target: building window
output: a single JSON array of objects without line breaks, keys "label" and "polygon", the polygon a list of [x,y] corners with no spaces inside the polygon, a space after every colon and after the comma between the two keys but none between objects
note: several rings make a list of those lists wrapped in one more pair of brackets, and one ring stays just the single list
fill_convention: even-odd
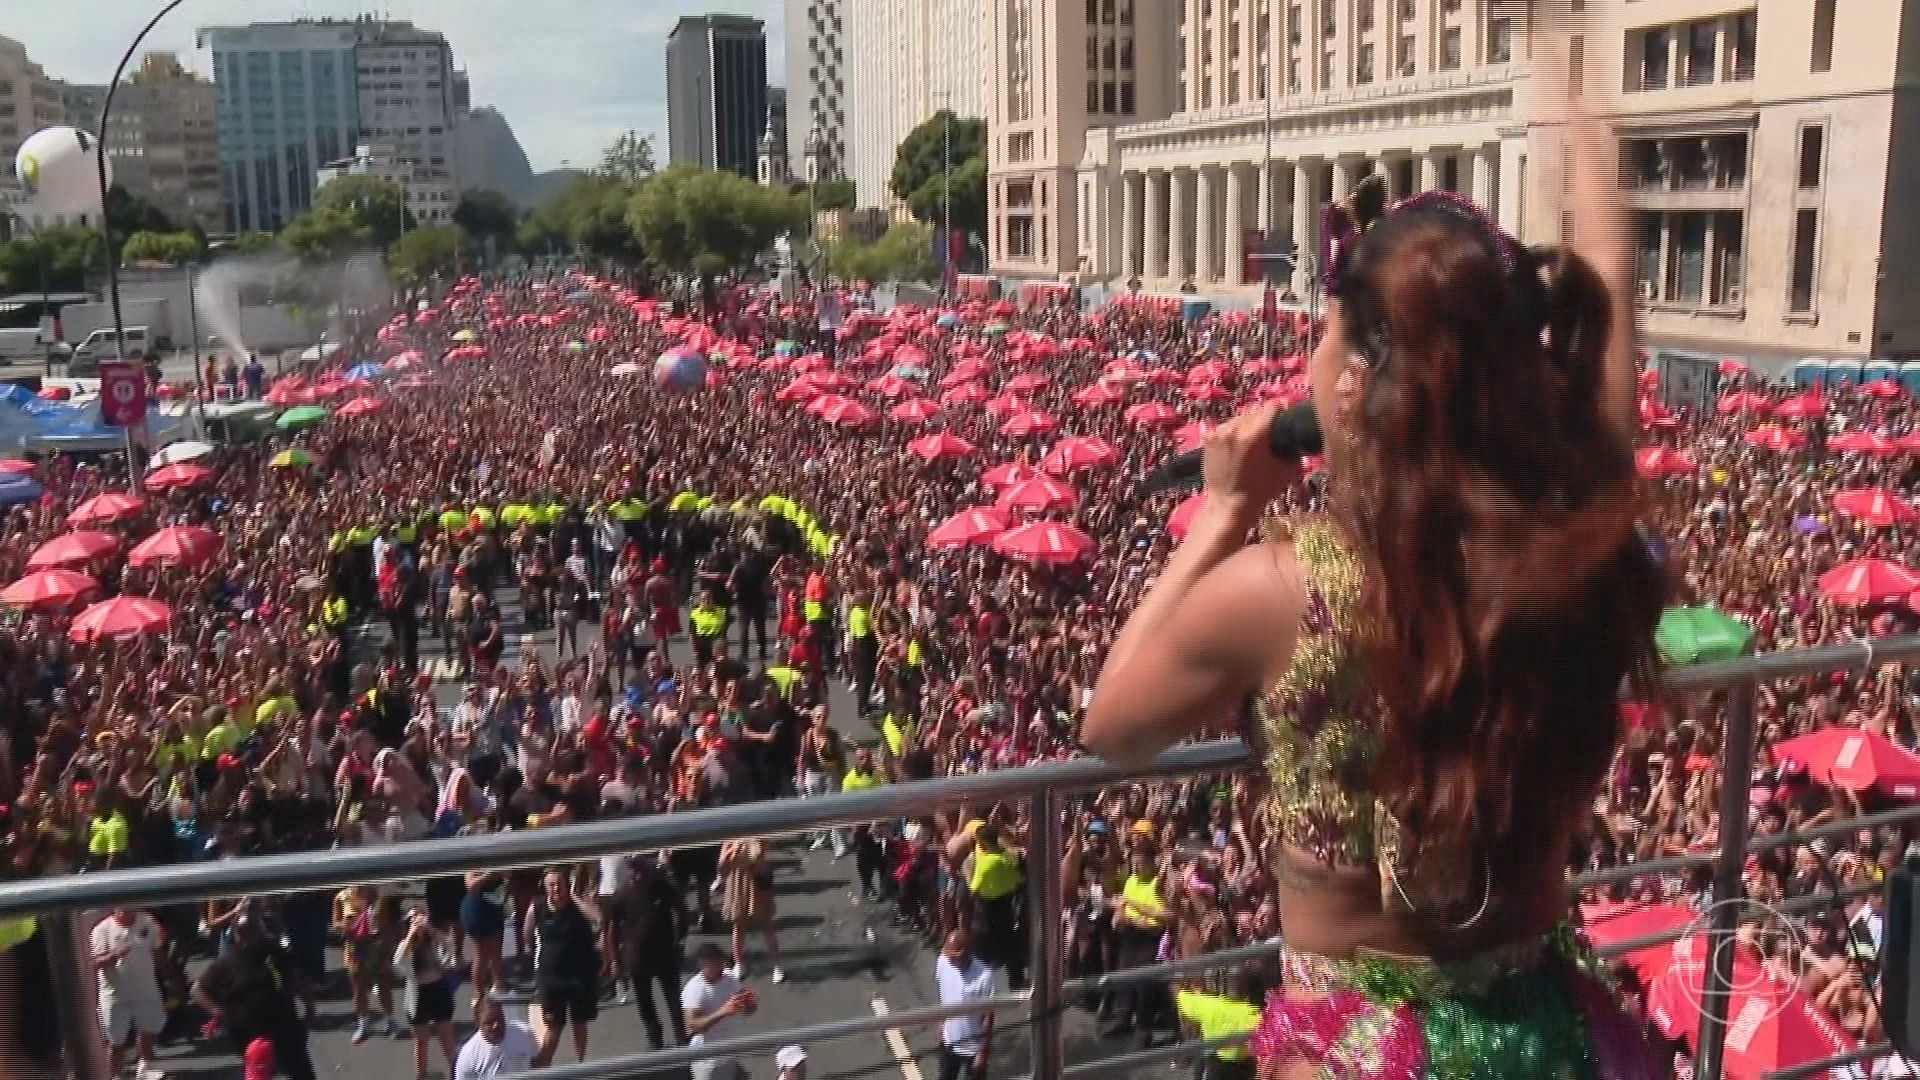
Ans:
[{"label": "building window", "polygon": [[1086,0],[1085,7],[1085,19],[1089,26],[1096,24],[1098,17],[1098,0]]},{"label": "building window", "polygon": [[1130,28],[1133,24],[1134,12],[1134,0],[1119,0],[1119,24]]},{"label": "building window", "polygon": [[1301,92],[1301,84],[1300,65],[1298,59],[1288,60],[1288,70],[1287,93],[1297,94]]},{"label": "building window", "polygon": [[1358,31],[1362,33],[1370,32],[1373,28],[1375,19],[1373,0],[1357,0],[1356,19]]},{"label": "building window", "polygon": [[1462,61],[1461,32],[1458,27],[1444,29],[1442,35],[1439,62],[1439,69],[1445,71],[1459,70]]},{"label": "building window", "polygon": [[1570,35],[1568,49],[1568,97],[1576,98],[1582,96],[1584,79],[1584,35]]},{"label": "building window", "polygon": [[1120,110],[1117,94],[1117,88],[1114,82],[1109,81],[1102,84],[1102,100],[1103,112],[1108,115],[1118,115]]},{"label": "building window", "polygon": [[1757,12],[1749,11],[1732,16],[1728,24],[1727,43],[1728,58],[1726,77],[1728,81],[1751,81],[1755,75],[1757,43]]},{"label": "building window", "polygon": [[1108,41],[1102,48],[1102,61],[1101,66],[1103,70],[1108,71],[1116,70],[1116,48],[1114,42]]},{"label": "building window", "polygon": [[1690,25],[1687,29],[1687,45],[1683,78],[1685,86],[1699,86],[1710,85],[1714,80],[1714,70],[1719,28],[1716,22],[1701,22]]},{"label": "building window", "polygon": [[1320,89],[1325,90],[1331,89],[1334,84],[1334,75],[1336,67],[1336,53],[1331,49],[1324,51],[1320,75]]},{"label": "building window", "polygon": [[1374,79],[1374,46],[1370,43],[1363,43],[1358,48],[1356,57],[1355,80],[1356,84],[1363,85],[1372,83]]},{"label": "building window", "polygon": [[1300,5],[1296,4],[1289,7],[1287,22],[1289,45],[1300,46],[1302,37],[1302,10]]},{"label": "building window", "polygon": [[1644,302],[1700,307],[1735,307],[1742,303],[1744,271],[1744,217],[1740,211],[1675,212],[1651,211],[1644,213],[1635,266],[1639,297]]},{"label": "building window", "polygon": [[1097,80],[1090,79],[1087,83],[1087,112],[1092,113],[1098,113],[1100,104],[1099,84]]},{"label": "building window", "polygon": [[1411,21],[1416,18],[1416,0],[1398,0],[1397,8],[1400,21],[1405,22]]},{"label": "building window", "polygon": [[1120,43],[1119,62],[1120,71],[1134,71],[1134,43],[1131,38]]},{"label": "building window", "polygon": [[1796,213],[1792,243],[1790,282],[1787,311],[1797,314],[1811,314],[1814,308],[1819,231],[1818,211],[1813,208],[1800,208]]},{"label": "building window", "polygon": [[1117,20],[1115,0],[1102,0],[1101,21],[1104,25],[1113,26]]},{"label": "building window", "polygon": [[1800,128],[1799,149],[1798,185],[1801,190],[1818,189],[1822,183],[1824,156],[1824,127],[1820,125],[1808,125]]},{"label": "building window", "polygon": [[1810,70],[1815,73],[1831,72],[1835,31],[1836,7],[1835,0],[1814,0],[1811,40]]},{"label": "building window", "polygon": [[1397,71],[1400,77],[1410,77],[1414,75],[1416,70],[1416,39],[1412,34],[1399,36],[1397,47]]},{"label": "building window", "polygon": [[1510,63],[1512,59],[1512,27],[1511,20],[1507,18],[1496,18],[1488,20],[1487,46],[1487,62],[1491,64],[1503,64]]},{"label": "building window", "polygon": [[1131,80],[1120,83],[1120,106],[1119,113],[1124,116],[1134,116],[1136,111],[1135,94],[1135,85]]},{"label": "building window", "polygon": [[1086,43],[1086,50],[1087,54],[1086,65],[1089,72],[1098,69],[1099,47],[1095,37],[1089,36]]}]

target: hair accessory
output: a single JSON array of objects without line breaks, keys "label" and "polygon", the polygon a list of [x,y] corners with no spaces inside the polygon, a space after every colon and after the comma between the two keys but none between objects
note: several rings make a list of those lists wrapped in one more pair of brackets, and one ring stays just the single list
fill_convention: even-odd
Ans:
[{"label": "hair accessory", "polygon": [[1385,219],[1409,212],[1451,214],[1474,224],[1486,237],[1510,274],[1531,262],[1523,246],[1495,222],[1484,209],[1462,194],[1444,191],[1425,192],[1387,206],[1387,181],[1383,174],[1373,173],[1359,182],[1346,202],[1329,204],[1323,214],[1321,266],[1326,293],[1337,296],[1343,289],[1350,255],[1358,240]]}]

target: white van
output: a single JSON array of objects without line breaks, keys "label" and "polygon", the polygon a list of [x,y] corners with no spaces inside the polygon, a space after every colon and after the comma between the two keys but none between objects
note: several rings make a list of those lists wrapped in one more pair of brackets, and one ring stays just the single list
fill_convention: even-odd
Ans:
[{"label": "white van", "polygon": [[37,328],[0,328],[0,364],[11,365],[39,364],[46,355],[48,345]]},{"label": "white van", "polygon": [[[68,374],[73,377],[97,377],[100,363],[113,361],[119,353],[115,343],[115,331],[111,328],[100,328],[91,332],[73,351]],[[124,354],[130,358],[139,355],[144,356],[151,348],[151,335],[147,326],[129,326],[124,329]]]}]

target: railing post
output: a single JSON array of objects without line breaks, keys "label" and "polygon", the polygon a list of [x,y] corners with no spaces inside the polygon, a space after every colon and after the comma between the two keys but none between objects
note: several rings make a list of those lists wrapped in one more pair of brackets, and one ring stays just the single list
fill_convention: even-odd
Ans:
[{"label": "railing post", "polygon": [[[103,1035],[99,1026],[92,966],[81,915],[71,912],[60,912],[40,918],[40,931],[44,936],[66,1070],[71,1080],[107,1080],[109,1074]],[[30,981],[25,989],[31,991]]]},{"label": "railing post", "polygon": [[1748,786],[1755,750],[1755,717],[1757,684],[1750,680],[1732,690],[1727,709],[1719,816],[1720,850],[1715,873],[1709,959],[1703,990],[1695,1076],[1700,1080],[1722,1080],[1726,1029],[1737,946],[1736,934],[1744,891],[1744,869],[1748,848]]},{"label": "railing post", "polygon": [[1044,788],[1029,798],[1030,840],[1027,854],[1028,900],[1026,919],[1032,946],[1030,973],[1032,987],[1028,1004],[1031,1080],[1060,1080],[1065,1070],[1062,1022],[1063,983],[1064,979],[1061,874],[1064,855],[1058,805],[1053,791]]}]

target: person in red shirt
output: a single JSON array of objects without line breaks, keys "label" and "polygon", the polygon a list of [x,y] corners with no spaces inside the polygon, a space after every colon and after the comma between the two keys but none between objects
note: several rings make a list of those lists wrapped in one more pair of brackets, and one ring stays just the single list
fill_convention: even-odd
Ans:
[{"label": "person in red shirt", "polygon": [[597,709],[594,714],[584,726],[582,736],[588,759],[589,770],[602,783],[611,781],[618,771],[618,753],[608,733],[606,719]]},{"label": "person in red shirt", "polygon": [[674,587],[665,558],[656,557],[650,567],[650,573],[644,585],[644,594],[652,615],[654,635],[663,648],[669,640],[680,632],[680,621]]}]

